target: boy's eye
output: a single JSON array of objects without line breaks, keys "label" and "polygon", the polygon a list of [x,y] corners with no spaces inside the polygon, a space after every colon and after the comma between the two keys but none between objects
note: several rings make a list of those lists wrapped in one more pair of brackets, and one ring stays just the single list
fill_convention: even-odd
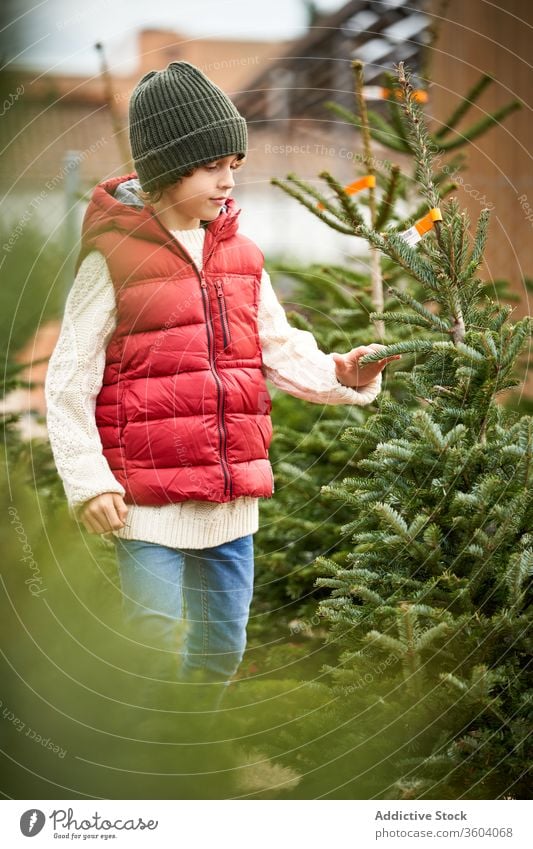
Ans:
[{"label": "boy's eye", "polygon": [[[207,164],[204,166],[206,170],[213,171],[217,169],[219,164],[220,163],[216,163],[212,164]],[[232,170],[238,170],[241,166],[242,165],[242,161],[237,161],[231,165]]]}]

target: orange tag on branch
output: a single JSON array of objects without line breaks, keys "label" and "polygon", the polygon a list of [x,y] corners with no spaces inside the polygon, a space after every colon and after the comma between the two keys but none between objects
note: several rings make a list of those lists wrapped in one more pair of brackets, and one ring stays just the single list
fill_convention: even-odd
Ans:
[{"label": "orange tag on branch", "polygon": [[[370,85],[368,86],[363,86],[362,92],[364,100],[389,100],[395,98],[399,100],[403,99],[403,93],[399,90],[395,90],[383,87]],[[418,89],[412,91],[412,96],[415,101],[421,103],[427,103],[429,98],[427,90]]]},{"label": "orange tag on branch", "polygon": [[[376,184],[376,179],[374,175],[366,175],[343,187],[343,191],[348,195],[353,195],[366,188],[374,188]],[[320,202],[317,203],[317,208],[322,210],[326,207]],[[328,200],[334,200],[337,196],[328,196]]]}]

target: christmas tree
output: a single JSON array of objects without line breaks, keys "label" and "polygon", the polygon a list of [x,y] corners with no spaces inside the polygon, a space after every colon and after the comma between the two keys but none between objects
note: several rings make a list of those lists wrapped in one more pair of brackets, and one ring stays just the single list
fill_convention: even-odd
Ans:
[{"label": "christmas tree", "polygon": [[[530,583],[533,561],[533,483],[532,478],[533,420],[501,405],[502,393],[519,384],[516,363],[531,334],[531,317],[510,323],[510,309],[490,296],[487,283],[478,276],[488,232],[489,212],[482,211],[472,240],[468,237],[469,221],[454,199],[442,206],[433,175],[433,148],[409,79],[400,64],[397,90],[410,145],[416,157],[416,178],[427,209],[439,211],[422,253],[394,226],[382,232],[361,223],[356,231],[410,276],[424,292],[424,297],[395,291],[404,308],[374,313],[373,319],[424,329],[427,336],[388,344],[384,354],[408,353],[416,358],[414,368],[395,373],[404,383],[408,404],[386,396],[366,425],[348,428],[342,438],[360,457],[356,474],[323,492],[351,507],[352,519],[342,530],[351,536],[352,550],[343,560],[320,557],[316,565],[323,574],[315,585],[330,588],[330,597],[320,603],[320,612],[329,625],[328,640],[340,649],[338,663],[327,667],[339,699],[330,716],[331,728],[342,724],[346,734],[336,740],[338,793],[376,793],[384,798],[492,798],[525,796],[526,746],[531,693],[527,680],[531,620]],[[364,752],[365,778],[346,754],[356,748]]]},{"label": "christmas tree", "polygon": [[[370,255],[360,253],[361,239],[356,236],[356,228],[367,221],[376,231],[391,225],[398,233],[412,226],[427,210],[427,204],[414,194],[416,182],[412,173],[412,147],[397,93],[389,76],[385,78],[385,90],[392,94],[382,103],[388,118],[368,108],[362,63],[353,62],[356,113],[331,103],[325,105],[356,129],[355,149],[360,135],[363,150],[353,158],[359,163],[355,181],[346,188],[326,170],[319,176],[323,187],[288,173],[286,180],[272,179],[272,183],[297,200],[328,227],[354,237],[355,255],[342,264],[325,266],[318,263],[304,267],[281,262],[268,264],[274,280],[282,275],[292,283],[291,300],[299,304],[298,310],[287,310],[292,324],[313,333],[323,351],[343,351],[372,341],[389,342],[429,336],[423,320],[401,324],[408,276],[403,266],[370,245]],[[314,585],[316,557],[323,553],[341,560],[351,548],[343,529],[352,514],[348,505],[319,498],[320,487],[354,473],[357,460],[362,458],[361,450],[339,439],[346,425],[361,425],[377,407],[315,406],[274,391],[275,438],[270,451],[277,483],[276,498],[262,504],[261,530],[256,538],[257,587],[254,604],[257,614],[250,626],[250,645],[263,643],[272,610],[276,611],[271,627],[279,640],[281,620],[293,639],[308,641],[323,634],[316,612],[316,603],[325,593]],[[433,179],[443,198],[456,188],[453,181],[464,164],[464,157],[455,150],[494,125],[519,105],[514,101],[452,139],[453,158],[443,161]],[[446,153],[446,136],[456,127],[491,81],[484,76],[433,134],[430,141],[440,160]],[[384,393],[407,405],[408,401],[403,381],[397,379],[391,366],[387,368]],[[379,142],[402,156],[402,169],[373,149],[379,134]],[[372,310],[398,310],[399,322],[368,321]],[[494,295],[511,299],[504,282],[493,284]],[[423,298],[422,285],[410,279],[409,294]],[[404,354],[405,368],[415,363],[412,355]],[[249,653],[252,669],[256,668],[257,652]]]}]

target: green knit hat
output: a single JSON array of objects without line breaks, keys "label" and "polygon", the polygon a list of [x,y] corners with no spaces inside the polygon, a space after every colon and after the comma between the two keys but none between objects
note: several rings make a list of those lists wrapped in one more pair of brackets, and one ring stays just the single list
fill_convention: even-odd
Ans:
[{"label": "green knit hat", "polygon": [[212,160],[239,153],[246,154],[248,140],[246,122],[229,98],[195,66],[185,61],[172,62],[163,70],[149,72],[142,77],[132,93],[129,103],[129,128],[131,148],[136,172],[143,190],[150,191],[171,184],[193,167]]}]

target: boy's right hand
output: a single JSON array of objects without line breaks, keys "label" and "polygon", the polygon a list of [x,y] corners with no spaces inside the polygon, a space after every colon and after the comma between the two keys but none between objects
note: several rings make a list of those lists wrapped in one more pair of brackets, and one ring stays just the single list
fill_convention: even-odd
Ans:
[{"label": "boy's right hand", "polygon": [[85,528],[89,533],[102,534],[115,530],[120,530],[124,525],[128,510],[122,495],[118,493],[106,492],[88,500],[79,512],[79,516]]}]

